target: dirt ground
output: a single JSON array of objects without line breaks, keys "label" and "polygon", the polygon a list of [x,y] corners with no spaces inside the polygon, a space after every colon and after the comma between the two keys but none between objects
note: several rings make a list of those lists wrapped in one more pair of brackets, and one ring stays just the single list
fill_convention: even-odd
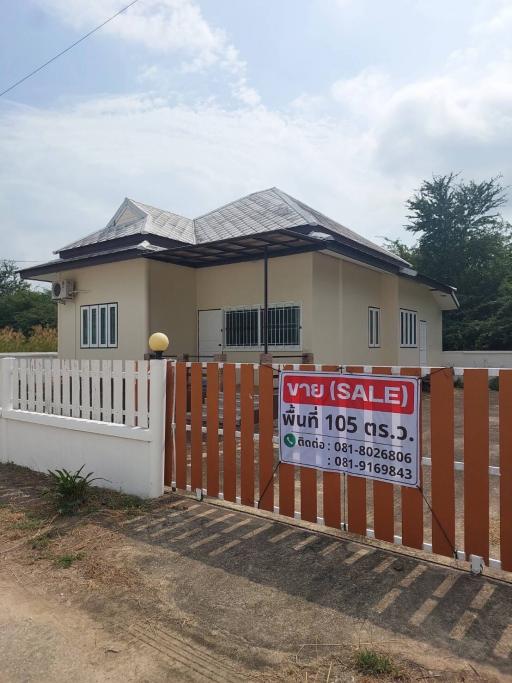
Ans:
[{"label": "dirt ground", "polygon": [[373,676],[359,673],[354,660],[361,648],[369,648],[392,658],[392,673],[380,680],[471,681],[512,680],[512,585],[487,578],[475,579],[451,566],[439,566],[406,554],[392,553],[376,544],[364,546],[342,532],[321,533],[306,524],[293,525],[278,517],[171,494],[150,504],[99,489],[78,515],[58,517],[49,499],[41,494],[48,484],[47,477],[13,465],[0,465],[0,682],[12,683],[38,681],[179,681],[371,681]]}]

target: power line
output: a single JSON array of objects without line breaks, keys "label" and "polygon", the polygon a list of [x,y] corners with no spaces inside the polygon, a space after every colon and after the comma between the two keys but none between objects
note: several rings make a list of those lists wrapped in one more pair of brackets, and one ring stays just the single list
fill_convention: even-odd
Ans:
[{"label": "power line", "polygon": [[0,97],[1,97],[15,88],[19,85],[33,76],[63,55],[85,40],[99,30],[118,16],[126,11],[140,0],[134,0],[110,17],[63,50],[41,65],[11,85],[0,93]]}]

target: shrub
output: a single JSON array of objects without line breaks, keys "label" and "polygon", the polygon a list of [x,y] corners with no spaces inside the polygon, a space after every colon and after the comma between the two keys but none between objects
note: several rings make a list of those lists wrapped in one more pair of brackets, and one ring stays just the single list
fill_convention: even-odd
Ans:
[{"label": "shrub", "polygon": [[394,670],[390,657],[379,653],[370,649],[364,648],[357,651],[355,655],[355,663],[356,667],[362,674],[375,676],[391,674]]},{"label": "shrub", "polygon": [[99,478],[92,478],[92,471],[86,475],[82,475],[83,466],[74,473],[72,473],[65,469],[50,470],[49,474],[52,479],[52,486],[48,493],[54,497],[60,514],[72,514],[77,511],[81,504],[85,502],[89,496],[91,483]]},{"label": "shrub", "polygon": [[491,377],[489,380],[489,388],[494,391],[499,391],[499,378],[500,377],[496,376],[495,377]]},{"label": "shrub", "polygon": [[0,353],[33,352],[48,352],[57,351],[58,334],[56,329],[51,327],[45,327],[41,325],[37,325],[31,328],[31,333],[27,336],[22,332],[9,327],[0,328]]},{"label": "shrub", "polygon": [[59,556],[55,559],[55,566],[62,568],[69,568],[76,561],[82,558],[81,552],[77,554],[67,554]]}]

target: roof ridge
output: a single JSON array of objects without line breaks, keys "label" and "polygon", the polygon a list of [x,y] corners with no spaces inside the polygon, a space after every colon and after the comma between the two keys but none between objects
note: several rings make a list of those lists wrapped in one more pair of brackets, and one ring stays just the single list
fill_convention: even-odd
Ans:
[{"label": "roof ridge", "polygon": [[[305,220],[309,223],[311,223],[311,218],[315,219],[313,215],[308,216],[305,211],[301,207],[297,205],[297,200],[283,191],[278,188],[274,186],[270,189],[276,194]],[[318,224],[316,220],[314,224]]]},{"label": "roof ridge", "polygon": [[253,196],[276,189],[277,188],[271,187],[267,188],[253,192],[247,194],[234,200],[228,202],[224,204],[194,218],[194,222],[207,216],[212,213],[219,211],[231,205]]},{"label": "roof ridge", "polygon": [[152,205],[145,202],[141,202],[130,198],[126,198],[131,202],[134,203],[137,207],[142,206],[148,207],[148,208],[163,212],[186,219],[191,221],[194,220],[180,213]]}]

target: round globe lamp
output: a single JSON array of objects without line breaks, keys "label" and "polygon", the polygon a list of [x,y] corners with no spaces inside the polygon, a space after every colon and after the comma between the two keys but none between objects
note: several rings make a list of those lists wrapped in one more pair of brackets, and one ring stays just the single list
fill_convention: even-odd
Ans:
[{"label": "round globe lamp", "polygon": [[157,359],[162,359],[164,353],[167,349],[169,345],[169,340],[166,334],[159,332],[157,332],[152,334],[149,338],[148,342],[150,350],[154,354]]}]

